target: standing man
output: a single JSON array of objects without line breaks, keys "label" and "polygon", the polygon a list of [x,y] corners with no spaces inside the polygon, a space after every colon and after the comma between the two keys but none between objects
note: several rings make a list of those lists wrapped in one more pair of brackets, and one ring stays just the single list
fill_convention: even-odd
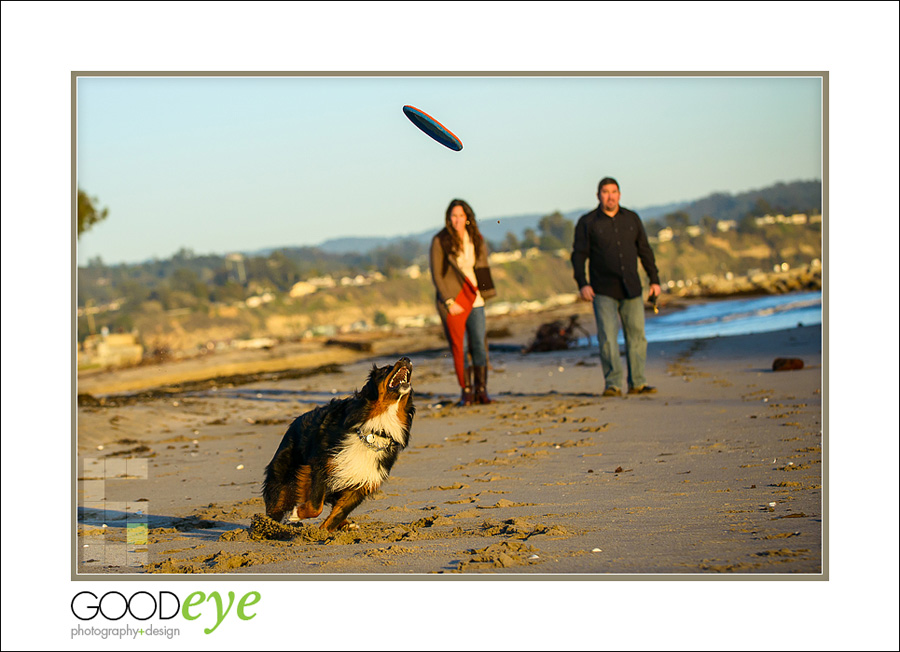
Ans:
[{"label": "standing man", "polygon": [[[600,354],[605,381],[603,396],[622,396],[623,374],[618,345],[618,317],[622,322],[626,346],[628,369],[628,394],[656,393],[656,389],[647,384],[645,374],[647,343],[644,330],[644,313],[641,282],[637,267],[638,258],[650,279],[649,297],[659,296],[661,290],[657,267],[642,222],[637,214],[619,205],[620,190],[616,180],[606,176],[598,184],[598,208],[582,216],[576,224],[572,260],[575,278],[583,300],[592,301],[597,326]],[[585,264],[588,260],[589,281],[585,274]]]}]

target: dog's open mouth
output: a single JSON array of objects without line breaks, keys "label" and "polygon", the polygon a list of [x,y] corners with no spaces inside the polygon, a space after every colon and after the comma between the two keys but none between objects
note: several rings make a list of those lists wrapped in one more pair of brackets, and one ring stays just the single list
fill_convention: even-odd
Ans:
[{"label": "dog's open mouth", "polygon": [[388,388],[401,394],[405,394],[411,391],[411,384],[412,366],[407,358],[403,358],[397,363],[398,367],[394,372],[388,382]]}]

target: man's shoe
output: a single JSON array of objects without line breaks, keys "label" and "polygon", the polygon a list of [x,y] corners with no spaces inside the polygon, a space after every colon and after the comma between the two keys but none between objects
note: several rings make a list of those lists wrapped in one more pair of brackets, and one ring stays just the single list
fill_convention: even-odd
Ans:
[{"label": "man's shoe", "polygon": [[628,394],[651,394],[657,392],[657,388],[647,385],[642,386],[629,388]]},{"label": "man's shoe", "polygon": [[622,393],[620,389],[613,386],[608,386],[601,395],[604,397],[621,397]]}]

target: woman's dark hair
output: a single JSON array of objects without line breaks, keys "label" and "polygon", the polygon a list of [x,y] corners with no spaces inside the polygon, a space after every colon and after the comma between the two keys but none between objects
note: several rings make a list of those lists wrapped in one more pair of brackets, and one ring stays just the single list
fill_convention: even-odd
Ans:
[{"label": "woman's dark hair", "polygon": [[458,234],[452,225],[451,216],[452,210],[457,206],[462,207],[466,215],[466,229],[475,248],[476,257],[481,255],[483,244],[483,238],[477,225],[474,211],[467,202],[461,199],[455,199],[451,201],[446,210],[445,219],[445,225],[452,239],[452,251],[453,255],[459,255],[462,248],[462,242]]}]

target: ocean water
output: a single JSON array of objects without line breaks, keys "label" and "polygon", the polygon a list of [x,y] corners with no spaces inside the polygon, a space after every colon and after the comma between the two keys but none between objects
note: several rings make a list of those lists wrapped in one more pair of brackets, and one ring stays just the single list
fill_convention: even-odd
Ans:
[{"label": "ocean water", "polygon": [[[822,297],[819,291],[738,299],[713,300],[700,304],[691,305],[686,308],[668,311],[662,306],[658,315],[647,314],[645,332],[649,342],[671,341],[768,332],[797,327],[800,323],[804,326],[822,324]],[[578,340],[578,346],[597,346],[596,335]],[[624,345],[624,338],[620,330],[619,342]]]}]

